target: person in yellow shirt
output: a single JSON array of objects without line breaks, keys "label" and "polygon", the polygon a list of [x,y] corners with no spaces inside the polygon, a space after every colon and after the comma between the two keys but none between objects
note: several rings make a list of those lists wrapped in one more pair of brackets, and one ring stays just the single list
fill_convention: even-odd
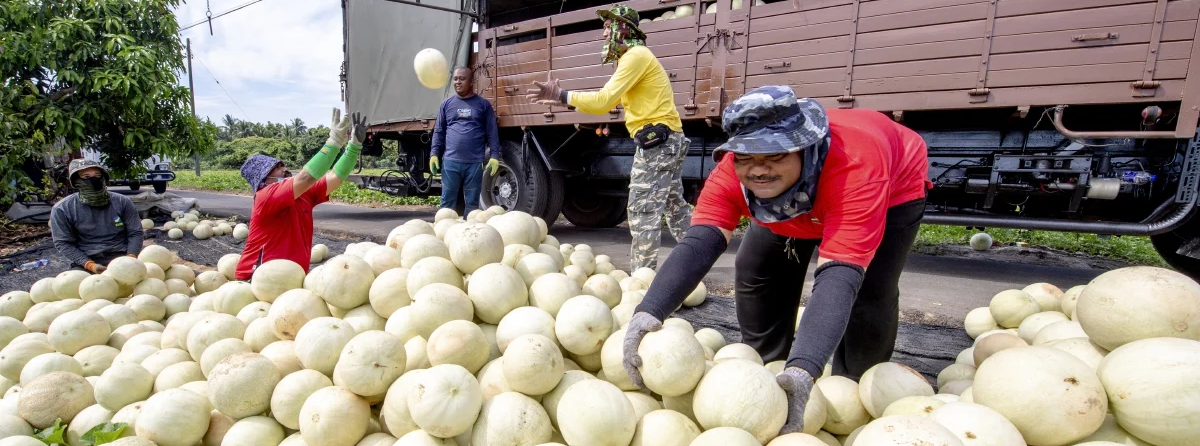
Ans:
[{"label": "person in yellow shirt", "polygon": [[682,241],[691,219],[691,208],[683,197],[682,166],[690,144],[682,130],[682,124],[675,104],[668,74],[645,43],[646,34],[637,27],[639,19],[637,11],[619,3],[606,10],[597,11],[597,15],[604,21],[602,63],[616,63],[616,70],[603,88],[597,91],[569,91],[561,88],[556,78],[534,83],[537,88],[528,90],[527,98],[540,104],[569,106],[588,114],[605,114],[619,103],[624,109],[626,126],[637,147],[630,176],[628,207],[628,222],[632,237],[631,270],[643,267],[656,269],[663,215],[673,238]]}]

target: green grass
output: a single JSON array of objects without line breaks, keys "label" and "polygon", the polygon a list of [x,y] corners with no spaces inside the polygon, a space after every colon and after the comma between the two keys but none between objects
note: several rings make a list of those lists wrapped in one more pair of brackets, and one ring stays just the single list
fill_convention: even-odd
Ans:
[{"label": "green grass", "polygon": [[[1139,265],[1146,265],[1168,267],[1154,249],[1148,237],[1102,237],[1092,234],[991,228],[986,231],[999,244],[1011,244],[1017,242],[1025,242],[1032,246],[1040,247],[1113,259]],[[959,227],[936,225],[922,225],[916,242],[916,246],[928,246],[948,244],[966,245],[970,237],[979,231]]]},{"label": "green grass", "polygon": [[[202,172],[201,176],[197,177],[190,172],[179,172],[170,187],[174,188],[244,194],[250,194],[249,185],[241,177],[239,171],[225,170],[208,170]],[[350,182],[345,182],[331,194],[331,200],[342,203],[375,207],[401,206],[412,205],[424,205],[437,206],[439,197],[422,198],[418,197],[396,197],[377,191],[362,189]]]}]

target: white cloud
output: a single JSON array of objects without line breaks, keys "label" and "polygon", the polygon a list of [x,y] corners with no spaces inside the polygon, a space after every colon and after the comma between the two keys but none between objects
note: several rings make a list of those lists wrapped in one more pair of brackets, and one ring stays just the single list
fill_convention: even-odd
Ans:
[{"label": "white cloud", "polygon": [[[209,25],[205,23],[182,32],[182,37],[191,39],[194,55],[193,65],[197,114],[219,123],[225,114],[257,122],[286,122],[299,116],[309,127],[328,123],[331,107],[343,108],[338,77],[343,58],[342,47],[342,9],[337,0],[264,0],[212,21],[213,36],[209,34]],[[194,0],[177,8],[175,14],[182,28],[205,19],[206,1]],[[209,0],[214,15],[244,4],[248,0]]]}]

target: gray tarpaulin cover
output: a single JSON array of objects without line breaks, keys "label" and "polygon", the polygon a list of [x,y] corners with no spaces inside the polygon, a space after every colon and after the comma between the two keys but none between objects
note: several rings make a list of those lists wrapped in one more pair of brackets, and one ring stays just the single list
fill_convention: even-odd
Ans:
[{"label": "gray tarpaulin cover", "polygon": [[[347,105],[349,112],[363,112],[373,124],[420,120],[434,118],[442,100],[453,92],[452,86],[449,81],[443,89],[433,90],[425,87],[418,81],[413,66],[414,56],[424,48],[436,48],[445,55],[450,69],[466,64],[471,46],[470,36],[472,24],[469,17],[454,13],[381,0],[351,0],[346,3],[348,53]],[[474,1],[448,0],[422,0],[423,4],[459,9],[473,5]]]}]

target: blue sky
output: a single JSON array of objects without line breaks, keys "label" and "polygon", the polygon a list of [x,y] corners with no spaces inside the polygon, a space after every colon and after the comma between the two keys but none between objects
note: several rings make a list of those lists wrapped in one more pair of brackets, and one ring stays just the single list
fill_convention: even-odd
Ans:
[{"label": "blue sky", "polygon": [[[299,116],[310,127],[322,124],[328,126],[332,107],[343,107],[338,76],[342,59],[342,15],[339,0],[264,0],[233,13],[213,20],[213,36],[206,23],[182,32],[182,38],[190,38],[195,58],[193,62],[197,115],[210,118],[219,125],[223,116],[229,114],[239,119],[261,122],[287,122]],[[177,21],[184,27],[205,18],[206,1],[191,0],[175,10]],[[248,0],[208,0],[214,15],[243,4]],[[181,80],[186,84],[186,73]]]}]

